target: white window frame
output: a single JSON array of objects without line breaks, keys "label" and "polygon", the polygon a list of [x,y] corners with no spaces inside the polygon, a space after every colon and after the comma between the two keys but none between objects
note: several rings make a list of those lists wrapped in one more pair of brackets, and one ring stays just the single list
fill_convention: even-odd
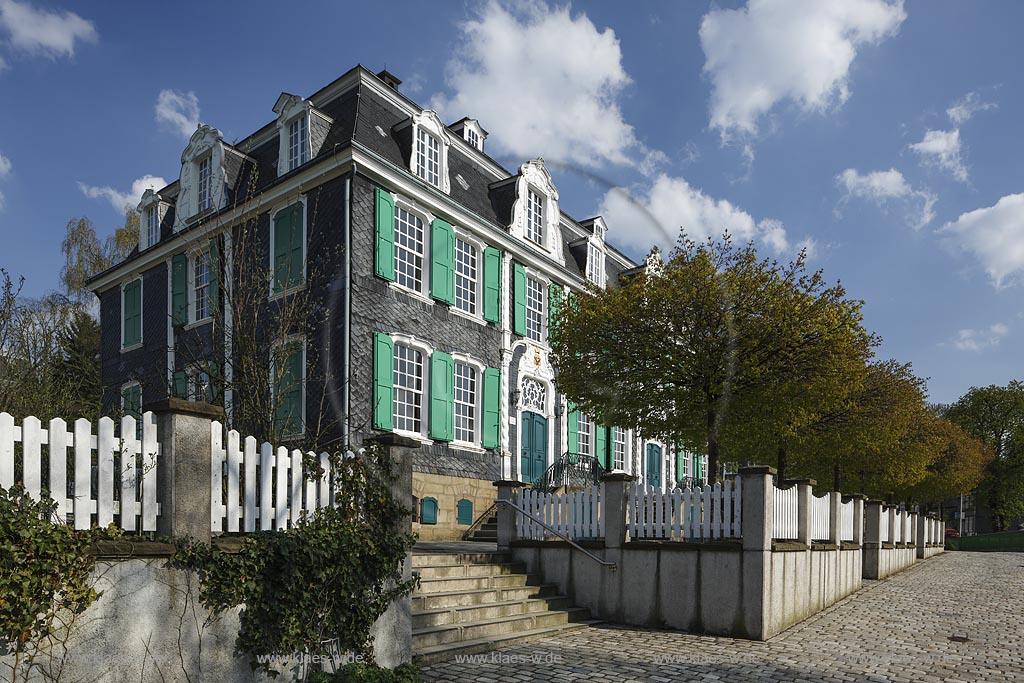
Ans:
[{"label": "white window frame", "polygon": [[[426,302],[434,304],[429,292],[431,272],[430,243],[430,227],[434,218],[432,214],[424,210],[414,203],[403,198],[395,196],[395,228],[394,251],[393,255],[395,270],[395,280],[388,283],[400,291],[409,293]],[[398,252],[399,247],[398,232],[398,215],[399,209],[419,218],[422,223],[423,229],[421,261],[421,275],[418,288],[413,288],[399,282],[399,275]]]},{"label": "white window frame", "polygon": [[[468,233],[459,229],[455,229],[456,244],[455,253],[455,289],[456,303],[450,308],[454,313],[465,316],[482,323],[483,319],[483,256],[486,245]],[[458,240],[472,247],[476,253],[476,275],[473,288],[475,303],[475,310],[471,312],[459,307],[458,301],[459,261]]]},{"label": "white window frame", "polygon": [[[140,419],[142,412],[142,389],[141,382],[137,380],[131,380],[121,385],[119,395],[119,400],[121,408],[121,415],[127,415],[125,404],[124,394],[127,389],[134,387],[139,387],[139,407]],[[141,420],[138,424],[141,425]]]},{"label": "white window frame", "polygon": [[[433,352],[432,348],[410,337],[402,335],[392,335],[392,341],[394,349],[392,358],[393,396],[391,409],[394,429],[395,433],[411,437],[426,442],[430,441],[427,437],[429,425],[429,391],[431,378],[430,373],[430,359]],[[419,351],[421,358],[422,373],[421,380],[421,388],[419,394],[419,419],[420,423],[418,431],[398,427],[397,405],[399,387],[394,378],[396,373],[395,358],[399,346]],[[411,391],[403,387],[403,391]]]},{"label": "white window frame", "polygon": [[[581,411],[577,413],[577,436],[578,446],[577,451],[578,455],[593,457],[595,444],[594,433],[594,420],[588,415]],[[586,445],[584,448],[584,437],[586,441]]]},{"label": "white window frame", "polygon": [[[212,151],[196,160],[197,174],[196,186],[197,190],[197,213],[201,213],[214,207],[214,159]],[[204,184],[204,164],[207,170],[206,178]]]},{"label": "white window frame", "polygon": [[270,390],[272,409],[276,411],[277,407],[276,401],[277,381],[276,357],[279,349],[297,344],[301,347],[302,360],[301,358],[302,376],[300,383],[300,416],[301,432],[282,434],[282,436],[291,439],[304,437],[306,433],[306,423],[307,417],[306,413],[307,365],[307,346],[305,337],[300,335],[293,335],[273,344],[269,370]]},{"label": "white window frame", "polygon": [[160,236],[160,217],[159,204],[155,203],[146,209],[146,215],[145,246],[142,248],[147,248],[159,242]]},{"label": "white window frame", "polygon": [[[612,428],[612,469],[618,471],[625,471],[629,459],[629,446],[630,442],[628,430],[617,427]],[[621,454],[621,459],[619,456],[618,447],[622,445]],[[621,442],[617,436],[621,435]]]},{"label": "white window frame", "polygon": [[201,375],[206,375],[206,381],[208,388],[212,383],[212,379],[207,371],[198,366],[191,366],[186,371],[187,390],[186,392],[190,400],[194,401],[207,402],[206,393],[200,392],[198,384],[200,380]]},{"label": "white window frame", "polygon": [[[145,302],[144,289],[144,279],[141,274],[135,274],[122,281],[120,285],[120,348],[121,352],[125,352],[135,350],[143,347],[145,338],[144,311]],[[140,335],[139,342],[130,346],[124,346],[125,298],[125,286],[137,280],[140,282]]]},{"label": "white window frame", "polygon": [[[526,317],[526,333],[525,338],[533,343],[547,345],[547,330],[548,288],[550,283],[546,280],[527,270],[526,275],[525,297]],[[531,297],[531,282],[536,283],[539,289],[539,300],[540,308],[539,312],[538,339],[533,338],[530,333],[531,325],[531,312],[535,310],[530,307]]]},{"label": "white window frame", "polygon": [[545,247],[547,234],[545,196],[542,192],[530,184],[526,190],[524,227],[526,239],[541,247]]},{"label": "white window frame", "polygon": [[[467,441],[454,438],[451,443],[452,447],[479,452],[484,452],[480,446],[482,430],[483,405],[482,401],[483,387],[483,375],[485,368],[483,364],[465,354],[452,353],[454,364],[462,364],[473,369],[475,376],[473,435],[472,441]],[[453,416],[457,415],[453,406]],[[453,366],[453,373],[457,369]],[[455,386],[453,377],[453,386]]]},{"label": "white window frame", "polygon": [[466,141],[473,147],[479,150],[480,148],[479,141],[480,143],[480,137],[477,131],[473,128],[466,126]]},{"label": "white window frame", "polygon": [[274,300],[304,289],[307,283],[308,265],[308,230],[307,195],[301,194],[297,200],[302,206],[302,242],[303,248],[302,271],[300,282],[290,288],[286,288],[279,292],[274,292],[274,260],[276,233],[274,226],[274,218],[279,211],[295,204],[296,200],[283,200],[271,209],[268,220],[268,250],[267,259],[269,276],[268,280],[269,300]]},{"label": "white window frame", "polygon": [[441,187],[442,162],[441,164],[442,146],[441,139],[420,125],[415,129],[414,152],[416,159],[415,166],[417,176],[426,183],[435,187]]},{"label": "white window frame", "polygon": [[603,288],[605,285],[605,254],[603,248],[592,239],[587,242],[587,255],[586,276],[588,280],[597,286]]},{"label": "white window frame", "polygon": [[[212,269],[211,254],[209,248],[192,251],[189,255],[187,276],[188,298],[188,305],[189,325],[194,326],[209,322],[213,317],[213,313],[209,299],[210,282],[214,276]],[[207,261],[206,304],[207,308],[206,315],[199,317],[196,282],[195,278],[198,261],[205,256]]]},{"label": "white window frame", "polygon": [[[311,153],[310,138],[310,123],[308,110],[302,114],[288,121],[285,128],[288,136],[288,171],[293,170],[306,163],[310,160]],[[297,133],[297,141],[292,137]]]}]

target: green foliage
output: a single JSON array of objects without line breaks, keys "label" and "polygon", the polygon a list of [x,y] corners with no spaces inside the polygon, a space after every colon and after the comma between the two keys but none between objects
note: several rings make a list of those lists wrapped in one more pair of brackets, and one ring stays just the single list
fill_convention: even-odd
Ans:
[{"label": "green foliage", "polygon": [[342,667],[336,672],[332,674],[322,673],[315,674],[309,679],[310,683],[419,683],[422,679],[418,668],[411,664],[401,665],[393,670],[360,663],[352,663]]},{"label": "green foliage", "polygon": [[47,497],[37,502],[21,487],[17,485],[8,490],[0,488],[0,652],[20,654],[30,652],[39,639],[49,635],[57,612],[64,609],[79,614],[98,597],[89,580],[95,561],[87,551],[91,544],[114,533],[106,530],[76,531],[67,525],[54,520],[56,503]]},{"label": "green foliage", "polygon": [[390,489],[394,476],[388,450],[374,445],[356,458],[336,459],[333,468],[340,475],[335,507],[321,508],[290,530],[247,534],[238,553],[221,553],[202,543],[181,543],[175,561],[177,565],[199,571],[201,581],[200,598],[214,613],[244,605],[236,650],[250,655],[253,666],[275,675],[269,665],[257,663],[255,655],[326,654],[326,642],[333,638],[342,651],[359,653],[372,661],[370,628],[392,601],[413,591],[415,580],[402,580],[403,562],[415,539],[398,528],[411,512],[394,499]]},{"label": "green foliage", "polygon": [[65,264],[60,275],[65,294],[74,301],[80,301],[91,298],[85,283],[93,276],[124,260],[138,245],[140,222],[139,214],[133,207],[125,206],[125,224],[114,229],[114,233],[103,241],[98,238],[94,225],[87,217],[70,219],[66,228],[66,234],[61,246],[65,259]]}]

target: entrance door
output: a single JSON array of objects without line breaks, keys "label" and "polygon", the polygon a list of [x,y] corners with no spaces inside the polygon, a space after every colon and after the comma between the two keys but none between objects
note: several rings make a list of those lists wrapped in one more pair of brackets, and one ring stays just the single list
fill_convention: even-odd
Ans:
[{"label": "entrance door", "polygon": [[660,488],[661,482],[662,454],[662,448],[656,444],[648,443],[646,449],[646,458],[647,468],[646,483],[648,487]]},{"label": "entrance door", "polygon": [[522,425],[521,438],[521,458],[520,479],[525,482],[532,482],[541,476],[544,472],[547,460],[548,434],[546,418],[538,414],[530,412],[523,412],[521,418]]}]

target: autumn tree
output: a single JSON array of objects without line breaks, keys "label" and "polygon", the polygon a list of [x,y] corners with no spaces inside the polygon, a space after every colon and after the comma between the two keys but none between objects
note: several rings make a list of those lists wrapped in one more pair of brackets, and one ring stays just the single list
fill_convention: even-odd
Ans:
[{"label": "autumn tree", "polygon": [[697,449],[709,455],[709,475],[714,479],[722,452],[735,459],[754,438],[770,438],[775,447],[822,408],[818,405],[847,390],[874,341],[861,327],[860,302],[848,300],[841,285],[828,286],[820,272],[808,273],[804,253],[788,264],[759,258],[753,245],[736,246],[727,236],[699,244],[683,238],[662,270],[637,275],[616,288],[601,290],[593,288],[565,304],[551,335],[554,360],[559,368],[558,385],[567,397],[603,423],[638,429],[641,433]]},{"label": "autumn tree", "polygon": [[66,296],[74,301],[83,303],[93,301],[86,285],[88,279],[124,260],[137,246],[139,237],[140,219],[138,212],[133,208],[126,206],[124,224],[118,227],[104,240],[100,239],[92,222],[86,217],[73,218],[67,224],[65,237],[61,246],[65,261],[61,274],[61,284]]},{"label": "autumn tree", "polygon": [[918,428],[922,439],[931,443],[934,457],[927,466],[927,473],[923,479],[906,490],[906,497],[916,502],[927,503],[941,503],[944,499],[973,491],[983,480],[987,468],[994,457],[992,449],[981,440],[969,434],[957,424],[943,417],[943,409],[932,407],[926,413]]}]

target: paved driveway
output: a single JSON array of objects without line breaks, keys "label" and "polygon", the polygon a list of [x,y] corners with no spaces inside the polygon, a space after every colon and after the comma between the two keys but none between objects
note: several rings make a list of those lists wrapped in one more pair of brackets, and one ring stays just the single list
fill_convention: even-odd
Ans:
[{"label": "paved driveway", "polygon": [[[426,681],[634,681],[806,682],[811,683],[869,682],[1024,681],[1024,553],[945,553],[881,582],[868,582],[862,591],[765,643],[622,627],[595,627],[544,640],[509,647],[462,662],[452,660],[423,669]],[[967,642],[955,642],[951,637],[967,637]]]}]

